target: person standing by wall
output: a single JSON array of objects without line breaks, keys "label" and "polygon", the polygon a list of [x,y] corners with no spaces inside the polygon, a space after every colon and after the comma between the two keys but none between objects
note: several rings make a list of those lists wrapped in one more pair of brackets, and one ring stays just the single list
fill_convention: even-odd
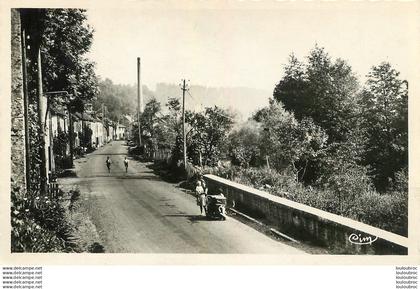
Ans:
[{"label": "person standing by wall", "polygon": [[206,191],[203,187],[201,181],[197,181],[195,190],[197,199],[197,204],[200,208],[200,211],[201,215],[206,215],[206,199],[207,201]]}]

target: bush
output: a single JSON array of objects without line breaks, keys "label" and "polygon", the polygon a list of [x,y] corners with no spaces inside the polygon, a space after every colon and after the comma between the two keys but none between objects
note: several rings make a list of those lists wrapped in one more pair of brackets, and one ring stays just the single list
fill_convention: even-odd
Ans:
[{"label": "bush", "polygon": [[75,147],[74,150],[74,156],[78,158],[81,157],[83,157],[85,155],[85,151],[84,148],[79,146],[80,147]]},{"label": "bush", "polygon": [[54,158],[56,169],[57,171],[61,171],[66,169],[71,168],[71,164],[69,155],[64,157],[59,155],[55,155]]},{"label": "bush", "polygon": [[382,229],[396,233],[404,236],[408,236],[408,196],[407,192],[394,192],[386,194],[380,194],[372,191],[371,193],[364,195],[359,199],[357,207],[358,210],[356,218],[362,222],[378,227]]},{"label": "bush", "polygon": [[408,192],[408,168],[406,167],[395,173],[394,180],[392,187],[395,192],[405,193]]},{"label": "bush", "polygon": [[42,227],[34,221],[27,217],[17,218],[12,218],[11,246],[11,252],[63,252],[65,249],[65,241],[57,237],[55,233]]},{"label": "bush", "polygon": [[345,163],[340,163],[339,166],[336,166],[334,171],[326,180],[324,187],[326,190],[334,193],[335,197],[338,201],[336,208],[329,211],[334,213],[352,218],[357,218],[358,214],[357,202],[364,196],[369,195],[375,192],[373,184],[367,173],[367,168],[353,164]]},{"label": "bush", "polygon": [[228,148],[229,156],[231,160],[232,164],[237,165],[243,167],[247,167],[259,165],[261,163],[260,156],[261,155],[260,150],[260,124],[254,121],[248,121],[239,129],[234,131],[229,135],[228,144]]},{"label": "bush", "polygon": [[12,252],[68,252],[74,250],[74,245],[70,240],[71,229],[65,218],[65,210],[59,200],[51,200],[47,197],[41,197],[27,198],[12,192],[11,221],[12,226],[11,237],[11,248]]}]

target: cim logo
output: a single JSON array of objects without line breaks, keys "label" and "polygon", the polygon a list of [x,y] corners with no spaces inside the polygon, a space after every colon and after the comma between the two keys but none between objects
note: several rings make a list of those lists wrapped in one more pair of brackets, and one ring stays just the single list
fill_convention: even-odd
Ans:
[{"label": "cim logo", "polygon": [[376,235],[375,237],[369,236],[362,236],[362,234],[357,234],[353,233],[349,236],[348,240],[349,238],[350,243],[354,244],[361,245],[371,244],[377,240],[378,238]]}]

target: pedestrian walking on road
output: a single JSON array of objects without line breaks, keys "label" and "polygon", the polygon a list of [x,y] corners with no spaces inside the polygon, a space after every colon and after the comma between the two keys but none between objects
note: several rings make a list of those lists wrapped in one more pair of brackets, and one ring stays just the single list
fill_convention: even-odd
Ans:
[{"label": "pedestrian walking on road", "polygon": [[197,205],[199,205],[201,214],[202,215],[206,213],[206,202],[207,200],[206,191],[202,185],[201,181],[197,181],[195,190],[197,199]]},{"label": "pedestrian walking on road", "polygon": [[126,168],[126,174],[128,170],[128,164],[129,162],[126,156],[124,160],[125,170]]},{"label": "pedestrian walking on road", "polygon": [[108,157],[110,156],[107,156],[106,165],[108,169],[109,174],[110,172],[112,162],[110,158]]}]

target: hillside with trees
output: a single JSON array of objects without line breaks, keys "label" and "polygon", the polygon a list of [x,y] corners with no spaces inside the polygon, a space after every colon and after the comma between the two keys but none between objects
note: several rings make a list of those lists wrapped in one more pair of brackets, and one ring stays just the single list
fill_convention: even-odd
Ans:
[{"label": "hillside with trees", "polygon": [[114,84],[110,79],[106,78],[107,79],[99,81],[99,92],[93,104],[93,110],[97,112],[101,112],[104,108],[107,117],[113,121],[117,122],[125,115],[132,115],[136,112],[137,104],[137,100],[136,95],[137,91],[134,86],[128,85]]}]

